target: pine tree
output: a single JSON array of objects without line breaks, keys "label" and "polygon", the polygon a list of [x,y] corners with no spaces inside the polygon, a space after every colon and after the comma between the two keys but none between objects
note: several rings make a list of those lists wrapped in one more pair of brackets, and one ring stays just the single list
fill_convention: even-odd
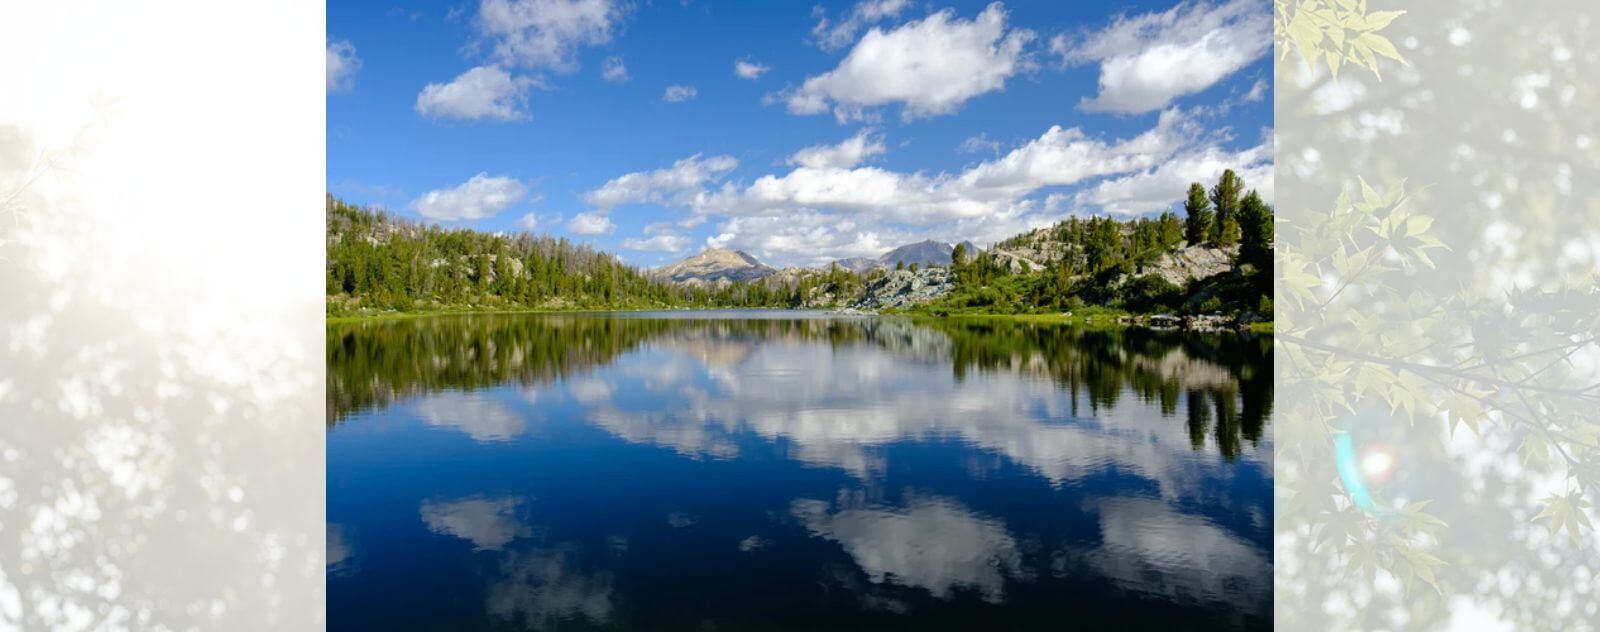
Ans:
[{"label": "pine tree", "polygon": [[1185,203],[1186,223],[1186,238],[1189,245],[1198,245],[1207,239],[1211,233],[1212,214],[1211,205],[1203,185],[1197,182],[1191,184]]},{"label": "pine tree", "polygon": [[1240,263],[1254,265],[1258,271],[1270,271],[1272,263],[1274,225],[1273,210],[1261,198],[1255,190],[1251,190],[1241,202],[1239,216],[1240,234]]},{"label": "pine tree", "polygon": [[1176,215],[1170,212],[1163,212],[1158,221],[1160,231],[1160,243],[1163,251],[1171,251],[1181,246],[1184,240],[1184,232],[1183,225],[1178,219]]},{"label": "pine tree", "polygon": [[[1215,212],[1215,221],[1212,228],[1211,240],[1220,247],[1226,247],[1237,243],[1237,215],[1244,183],[1233,170],[1229,169],[1224,171],[1217,184],[1211,189],[1210,200]],[[1228,226],[1231,219],[1233,224],[1232,240],[1228,238]]]}]

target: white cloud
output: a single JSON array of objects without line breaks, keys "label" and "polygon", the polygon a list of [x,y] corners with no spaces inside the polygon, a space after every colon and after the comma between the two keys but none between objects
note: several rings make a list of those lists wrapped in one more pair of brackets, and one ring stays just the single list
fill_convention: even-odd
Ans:
[{"label": "white cloud", "polygon": [[[1062,218],[1073,199],[1070,191],[1054,205],[1041,205],[1036,196],[1053,188],[1092,183],[1099,178],[1161,173],[1162,164],[1199,151],[1199,126],[1176,108],[1163,113],[1154,128],[1122,140],[1091,138],[1077,128],[1054,127],[1007,153],[957,172],[910,173],[860,165],[861,159],[879,152],[881,141],[864,132],[837,145],[808,147],[789,157],[789,171],[764,175],[747,182],[719,182],[721,174],[735,166],[732,157],[701,159],[698,155],[676,162],[672,168],[627,174],[586,195],[586,201],[602,210],[633,201],[654,203],[685,210],[680,226],[716,219],[706,246],[739,248],[778,265],[825,263],[834,258],[880,255],[891,247],[925,239],[990,243]],[[1270,157],[1250,155],[1238,158],[1254,169],[1270,170]],[[1188,184],[1184,181],[1160,196],[1182,195]],[[708,169],[705,164],[721,159],[725,170]]]},{"label": "white cloud", "polygon": [[622,4],[613,0],[483,0],[474,24],[480,35],[492,44],[492,53],[495,59],[506,65],[566,72],[577,69],[577,52],[580,46],[604,44],[610,41],[613,29],[622,18],[625,11]]},{"label": "white cloud", "polygon": [[786,164],[797,165],[814,169],[848,169],[860,164],[868,157],[884,153],[886,149],[881,137],[872,139],[868,131],[864,130],[854,136],[836,145],[819,145],[807,147],[795,153],[787,159]]},{"label": "white cloud", "polygon": [[526,187],[516,180],[508,177],[491,177],[484,173],[479,173],[458,187],[429,191],[410,203],[410,208],[422,216],[443,221],[481,219],[494,216],[510,205],[523,198],[526,193]]},{"label": "white cloud", "polygon": [[1262,100],[1271,86],[1268,82],[1263,79],[1257,79],[1249,91],[1242,99],[1245,102],[1258,102]]},{"label": "white cloud", "polygon": [[731,156],[721,155],[704,158],[697,154],[675,162],[671,167],[651,171],[629,173],[610,180],[598,189],[585,194],[584,200],[599,209],[609,209],[627,203],[649,203],[686,205],[692,202],[694,196],[700,193],[704,184],[715,180],[738,166],[737,160]]},{"label": "white cloud", "polygon": [[667,87],[662,98],[667,102],[680,102],[692,99],[697,96],[697,89],[692,85],[672,85]]},{"label": "white cloud", "polygon": [[1052,40],[1051,48],[1066,64],[1096,63],[1100,64],[1099,95],[1079,103],[1084,110],[1129,114],[1147,112],[1165,107],[1177,97],[1202,91],[1266,54],[1271,46],[1271,7],[1257,0],[1229,0],[1221,4],[1198,2],[1183,3],[1165,12],[1119,17],[1103,30],[1075,39],[1061,34]]},{"label": "white cloud", "polygon": [[539,216],[534,213],[528,213],[517,219],[515,223],[520,228],[528,232],[532,232],[536,230],[539,224]]},{"label": "white cloud", "polygon": [[799,167],[783,175],[764,175],[742,189],[729,184],[705,195],[683,196],[696,212],[729,215],[773,215],[800,209],[822,209],[871,215],[883,219],[922,224],[1005,213],[1025,197],[1044,187],[1074,184],[1093,178],[1151,168],[1183,146],[1194,134],[1193,124],[1176,110],[1163,113],[1156,127],[1130,139],[1112,142],[1087,137],[1080,129],[1054,126],[1039,137],[1002,156],[955,174],[900,173],[874,167],[838,168]]},{"label": "white cloud", "polygon": [[988,138],[986,133],[981,133],[976,136],[967,138],[958,148],[962,153],[989,153],[993,154],[998,153],[1000,146],[999,142]]},{"label": "white cloud", "polygon": [[973,20],[959,20],[952,10],[945,10],[886,32],[876,28],[867,32],[835,70],[806,79],[802,86],[786,95],[788,111],[797,114],[820,114],[831,109],[840,120],[864,117],[864,109],[895,103],[903,103],[902,118],[909,119],[952,113],[968,100],[982,94],[1003,89],[1006,80],[1027,65],[1022,49],[1033,37],[1031,30],[1006,28],[1007,15],[1002,5],[994,2]]},{"label": "white cloud", "polygon": [[536,80],[526,77],[514,77],[496,66],[480,66],[467,71],[447,84],[430,83],[419,93],[415,106],[416,111],[425,116],[438,118],[487,119],[502,121],[518,121],[529,117],[525,109],[527,89],[539,84]]},{"label": "white cloud", "polygon": [[621,57],[614,56],[606,58],[602,64],[602,68],[601,75],[603,80],[610,82],[625,82],[629,80],[630,76],[624,61]]},{"label": "white cloud", "polygon": [[787,213],[781,216],[752,216],[732,217],[718,224],[716,234],[706,239],[706,247],[737,249],[752,253],[762,260],[779,264],[823,265],[835,259],[851,257],[875,257],[895,246],[918,240],[869,219],[808,210]]},{"label": "white cloud", "polygon": [[812,31],[816,44],[824,50],[832,51],[841,49],[853,42],[857,33],[868,25],[895,17],[910,4],[910,0],[863,0],[856,4],[844,18],[836,22],[830,21],[819,6],[815,12],[819,21]]},{"label": "white cloud", "polygon": [[[1244,181],[1247,188],[1254,189],[1270,204],[1273,198],[1273,163],[1270,145],[1264,144],[1236,152],[1229,152],[1216,147],[1206,147],[1182,153],[1152,169],[1104,181],[1073,196],[1072,201],[1078,209],[1089,211],[1097,210],[1116,215],[1138,215],[1171,209],[1183,200],[1191,183],[1198,181],[1209,188],[1226,169],[1233,169]],[[1059,198],[1058,203],[1065,203],[1065,198]]]},{"label": "white cloud", "polygon": [[356,54],[356,49],[350,41],[329,41],[326,46],[326,91],[333,93],[349,91],[353,86],[354,76],[362,66],[362,61]]},{"label": "white cloud", "polygon": [[735,64],[735,74],[739,77],[748,80],[753,80],[757,79],[764,73],[770,70],[769,66],[763,65],[751,60],[745,59],[738,59]]},{"label": "white cloud", "polygon": [[612,233],[615,229],[615,223],[603,214],[591,212],[583,212],[575,215],[568,221],[567,226],[568,231],[575,235],[588,236],[594,236]]},{"label": "white cloud", "polygon": [[684,250],[690,245],[691,241],[688,237],[671,231],[667,225],[658,223],[647,226],[644,232],[649,237],[639,238],[627,238],[622,241],[621,246],[626,249],[639,251],[680,252]]}]

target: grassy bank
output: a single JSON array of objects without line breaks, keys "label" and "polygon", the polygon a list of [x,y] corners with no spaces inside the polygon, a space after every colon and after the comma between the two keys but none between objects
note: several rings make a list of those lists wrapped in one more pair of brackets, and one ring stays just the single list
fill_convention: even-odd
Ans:
[{"label": "grassy bank", "polygon": [[[1095,328],[1116,328],[1137,326],[1120,321],[1124,317],[1136,315],[1125,310],[1105,307],[1093,306],[1065,312],[1015,313],[988,313],[975,311],[941,312],[914,309],[884,311],[882,315],[903,316],[918,320],[988,320]],[[336,324],[464,315],[567,314],[614,312],[636,312],[681,310],[758,309],[752,308],[678,307],[663,306],[659,307],[537,309],[527,308],[454,308],[414,311],[388,311],[330,314],[324,319],[328,325]],[[1259,322],[1250,324],[1247,331],[1260,334],[1273,334],[1273,322]]]}]

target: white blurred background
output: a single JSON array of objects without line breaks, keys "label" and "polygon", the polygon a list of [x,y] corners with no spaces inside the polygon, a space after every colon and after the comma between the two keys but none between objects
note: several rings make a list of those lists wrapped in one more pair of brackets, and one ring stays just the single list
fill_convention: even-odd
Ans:
[{"label": "white blurred background", "polygon": [[309,630],[322,628],[324,557],[322,262],[324,7],[319,1],[245,5],[213,2],[121,3],[9,2],[0,7],[0,613],[0,630],[227,629]]}]

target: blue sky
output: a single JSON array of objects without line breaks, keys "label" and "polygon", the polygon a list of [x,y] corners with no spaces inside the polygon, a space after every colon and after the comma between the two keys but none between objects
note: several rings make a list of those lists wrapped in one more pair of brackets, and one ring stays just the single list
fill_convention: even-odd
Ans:
[{"label": "blue sky", "polygon": [[1073,215],[1140,216],[1176,207],[1190,180],[1209,180],[1232,167],[1271,199],[1270,2],[932,2],[881,0],[823,3],[581,0],[459,0],[402,4],[335,1],[328,8],[327,187],[335,196],[425,221],[489,231],[528,230],[594,244],[640,266],[655,266],[715,246],[742,249],[776,265],[811,265],[849,256],[870,256],[919,239],[987,243]]}]

